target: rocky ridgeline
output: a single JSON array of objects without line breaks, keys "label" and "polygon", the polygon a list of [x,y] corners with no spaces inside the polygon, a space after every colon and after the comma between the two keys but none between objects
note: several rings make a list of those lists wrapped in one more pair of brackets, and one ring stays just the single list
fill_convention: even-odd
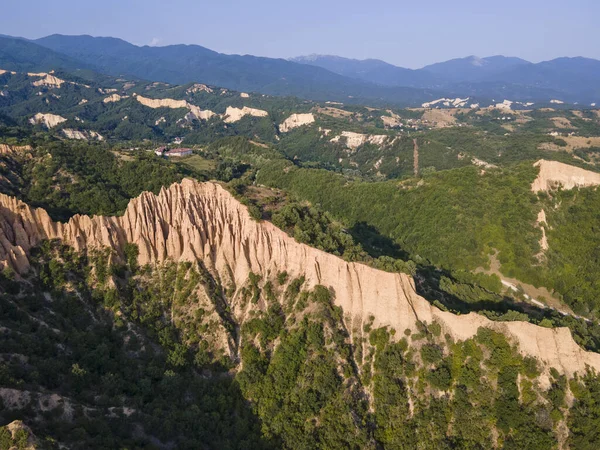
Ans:
[{"label": "rocky ridgeline", "polygon": [[335,303],[343,309],[348,330],[361,330],[373,315],[375,326],[390,326],[402,333],[406,328],[416,332],[418,322],[438,322],[446,332],[459,341],[475,336],[479,327],[487,327],[503,333],[516,343],[523,354],[537,357],[548,366],[568,374],[585,371],[587,365],[600,370],[600,354],[585,351],[576,344],[567,328],[550,329],[523,322],[493,322],[475,313],[459,316],[438,309],[416,293],[413,278],[405,274],[384,272],[359,263],[349,263],[338,257],[299,243],[269,222],[255,222],[250,216],[246,208],[217,183],[200,183],[187,179],[161,190],[158,195],[146,192],[130,202],[122,217],[85,216],[77,215],[65,223],[53,222],[44,210],[33,208],[12,197],[0,194],[0,265],[9,266],[21,274],[29,270],[28,251],[45,239],[60,239],[79,251],[110,246],[120,255],[127,241],[139,246],[139,265],[152,264],[167,261],[202,261],[206,268],[232,293],[229,299],[234,305],[251,272],[272,280],[279,272],[286,271],[292,279],[305,276],[307,288],[320,284],[333,290]]}]

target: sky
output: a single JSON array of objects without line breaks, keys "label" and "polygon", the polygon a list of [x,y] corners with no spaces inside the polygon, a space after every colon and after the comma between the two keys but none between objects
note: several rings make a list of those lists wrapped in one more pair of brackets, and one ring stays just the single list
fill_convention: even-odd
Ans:
[{"label": "sky", "polygon": [[296,1],[266,0],[243,1],[239,0],[161,0],[2,0],[0,11],[0,34],[36,38],[56,33],[119,37],[137,45],[197,44],[220,52],[285,58],[310,54],[331,54],[358,59],[377,58],[403,67],[418,68],[431,63],[472,55],[484,57],[500,54],[519,57],[535,62],[563,56],[584,56],[600,60],[600,0],[434,0],[425,1],[383,0],[300,0]]}]

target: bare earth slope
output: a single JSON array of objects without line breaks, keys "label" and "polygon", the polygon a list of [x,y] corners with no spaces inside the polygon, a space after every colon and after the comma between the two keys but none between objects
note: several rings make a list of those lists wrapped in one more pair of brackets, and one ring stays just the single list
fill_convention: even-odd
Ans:
[{"label": "bare earth slope", "polygon": [[251,272],[270,279],[284,269],[292,279],[304,275],[308,288],[320,284],[334,290],[334,302],[343,308],[348,329],[362,329],[362,323],[368,321],[371,315],[375,317],[375,326],[390,326],[401,332],[406,329],[417,330],[417,320],[429,323],[436,321],[456,339],[463,340],[475,335],[479,327],[488,327],[506,334],[518,345],[522,353],[535,357],[567,374],[584,371],[587,364],[600,370],[600,354],[583,351],[573,340],[567,328],[549,329],[522,322],[493,322],[475,313],[459,316],[439,310],[416,293],[413,280],[409,275],[385,272],[357,263],[348,263],[337,257],[297,242],[269,222],[253,222],[244,206],[216,183],[199,183],[188,179],[160,191],[159,195],[144,193],[131,201],[122,217],[75,216],[67,223],[53,222],[44,210],[32,208],[14,198],[0,194],[0,266],[9,265],[21,273],[28,269],[27,251],[42,240],[58,238],[80,250],[109,246],[121,252],[127,241],[139,245],[139,264],[167,261],[201,261],[227,287],[235,287],[233,302]]},{"label": "bare earth slope", "polygon": [[600,173],[590,171],[577,167],[556,161],[540,160],[534,164],[539,167],[539,175],[533,183],[532,188],[532,192],[547,191],[560,185],[565,189],[571,189],[575,187],[583,187],[600,185]]}]

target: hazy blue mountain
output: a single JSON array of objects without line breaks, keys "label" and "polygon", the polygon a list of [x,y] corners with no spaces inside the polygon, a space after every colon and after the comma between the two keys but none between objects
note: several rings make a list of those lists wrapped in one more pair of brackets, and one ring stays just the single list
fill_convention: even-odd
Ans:
[{"label": "hazy blue mountain", "polygon": [[390,86],[437,87],[456,82],[480,81],[491,74],[500,73],[518,66],[532,64],[519,58],[499,56],[495,56],[484,58],[473,56],[451,60],[430,65],[423,68],[414,70],[396,66],[383,61],[374,59],[358,60],[329,55],[311,55],[291,58],[291,61],[317,66],[345,76]]},{"label": "hazy blue mountain", "polygon": [[488,76],[488,81],[501,80],[506,83],[518,84],[522,86],[534,86],[538,88],[555,90],[562,93],[567,100],[575,96],[582,101],[585,97],[597,102],[600,97],[600,61],[594,59],[579,57],[562,57],[553,60],[533,64],[517,66],[504,72]]},{"label": "hazy blue mountain", "polygon": [[240,91],[251,91],[284,96],[291,95],[314,100],[327,100],[378,105],[390,104],[411,106],[442,97],[477,97],[478,101],[482,99],[544,101],[557,98],[566,102],[600,103],[600,61],[583,58],[562,58],[535,64],[516,57],[495,56],[483,58],[472,56],[433,64],[417,70],[398,67],[380,60],[357,60],[333,56],[314,55],[290,60],[241,55],[228,55],[219,53],[198,45],[174,45],[162,47],[137,46],[117,38],[104,37],[53,35],[33,41],[16,38],[0,38],[0,68],[21,71],[38,71],[54,69],[73,71],[81,69],[114,76],[124,76],[180,84],[191,82],[201,82]]},{"label": "hazy blue mountain", "polygon": [[495,56],[482,58],[475,56],[469,56],[469,57],[453,59],[448,61],[433,64],[423,67],[421,71],[437,75],[441,78],[448,82],[481,81],[495,74],[505,72],[516,67],[533,65],[532,63],[516,57]]},{"label": "hazy blue mountain", "polygon": [[359,60],[330,55],[310,55],[291,58],[290,60],[296,62],[321,67],[335,73],[349,77],[383,85],[394,86],[430,87],[440,83],[441,79],[434,75],[419,70],[415,70],[399,67],[380,60],[374,59]]},{"label": "hazy blue mountain", "polygon": [[197,45],[174,45],[162,47],[136,46],[120,39],[85,36],[73,36],[53,35],[34,41],[41,45],[93,65],[102,72],[113,75],[127,74],[146,79],[179,84],[196,81],[242,91],[253,91],[276,95],[294,95],[306,98],[349,102],[363,100],[368,100],[382,103],[417,104],[444,94],[405,87],[385,87],[337,74],[322,68],[279,59],[242,55],[225,55]]},{"label": "hazy blue mountain", "polygon": [[89,69],[91,66],[78,60],[60,53],[56,52],[25,39],[0,36],[0,69],[25,72],[30,71],[36,72],[62,69],[70,71],[81,69]]},{"label": "hazy blue mountain", "polygon": [[555,98],[568,102],[598,102],[600,98],[600,61],[584,58],[560,58],[535,64],[517,57],[495,56],[481,58],[474,56],[459,58],[426,66],[421,69],[413,70],[395,66],[380,60],[357,60],[328,55],[311,55],[292,58],[293,61],[320,67],[342,75],[388,86],[410,86],[416,88],[429,88],[445,92],[450,97],[474,96],[500,100],[505,99],[535,101],[546,101]]}]

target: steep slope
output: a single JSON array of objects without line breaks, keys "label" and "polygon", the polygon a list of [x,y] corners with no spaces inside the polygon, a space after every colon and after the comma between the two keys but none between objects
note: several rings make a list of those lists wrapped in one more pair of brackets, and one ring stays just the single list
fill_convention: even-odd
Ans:
[{"label": "steep slope", "polygon": [[413,279],[408,275],[380,271],[358,263],[348,263],[337,257],[298,243],[272,224],[253,221],[245,208],[218,184],[197,182],[188,179],[162,190],[158,196],[146,193],[131,201],[122,217],[76,216],[66,223],[52,222],[45,210],[32,208],[14,198],[0,195],[0,261],[22,273],[28,269],[27,250],[47,239],[59,239],[79,250],[107,247],[115,249],[122,255],[127,241],[139,247],[138,263],[142,265],[169,260],[178,261],[202,261],[208,270],[233,294],[230,300],[237,314],[244,314],[236,301],[242,294],[242,287],[253,273],[269,280],[284,270],[292,278],[304,276],[308,287],[322,285],[333,291],[335,304],[343,309],[347,330],[362,329],[364,323],[372,323],[376,326],[390,326],[397,330],[418,330],[419,323],[439,323],[445,332],[460,341],[475,336],[480,327],[490,328],[505,334],[517,343],[522,353],[535,357],[566,374],[585,371],[586,364],[600,370],[600,355],[582,350],[574,342],[567,328],[549,329],[522,322],[494,322],[473,313],[462,317],[441,311],[416,294]]}]

